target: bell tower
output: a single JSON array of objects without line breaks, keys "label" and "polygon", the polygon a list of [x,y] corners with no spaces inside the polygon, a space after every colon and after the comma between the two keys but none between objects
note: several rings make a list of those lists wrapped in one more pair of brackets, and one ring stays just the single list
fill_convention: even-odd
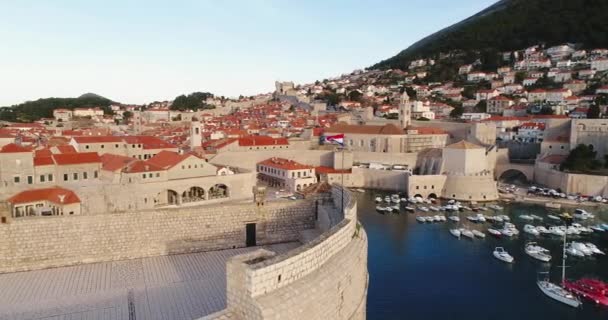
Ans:
[{"label": "bell tower", "polygon": [[402,94],[399,105],[399,122],[402,128],[407,128],[411,123],[411,107],[408,94],[404,91]]}]

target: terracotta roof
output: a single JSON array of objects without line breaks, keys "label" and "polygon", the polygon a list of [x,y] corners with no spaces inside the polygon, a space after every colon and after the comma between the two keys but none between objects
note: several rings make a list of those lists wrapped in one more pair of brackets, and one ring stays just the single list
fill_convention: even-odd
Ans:
[{"label": "terracotta roof", "polygon": [[56,147],[59,152],[63,154],[66,153],[77,153],[76,149],[73,146],[69,145],[58,145]]},{"label": "terracotta roof", "polygon": [[250,136],[246,137],[238,138],[239,146],[260,146],[281,145],[289,145],[287,138],[275,138],[267,136]]},{"label": "terracotta roof", "polygon": [[15,153],[26,152],[30,152],[33,150],[30,148],[21,146],[14,143],[11,143],[4,146],[0,149],[0,153]]},{"label": "terracotta roof", "polygon": [[270,167],[286,170],[314,169],[312,166],[301,164],[292,160],[281,158],[273,157],[260,162],[257,164],[264,165]]},{"label": "terracotta roof", "polygon": [[123,141],[122,137],[114,136],[79,136],[77,137],[73,137],[74,140],[78,143],[114,143],[121,142]]},{"label": "terracotta roof", "polygon": [[129,173],[154,172],[152,171],[164,171],[165,169],[155,164],[149,162],[147,161],[137,160],[133,162],[128,164],[126,168],[125,167],[124,172]]},{"label": "terracotta roof", "polygon": [[54,165],[55,163],[52,157],[50,156],[35,156],[33,160],[34,166],[41,166],[50,165]]},{"label": "terracotta roof", "polygon": [[149,163],[164,169],[168,169],[178,164],[187,158],[195,155],[189,154],[179,154],[175,152],[163,150],[147,161]]},{"label": "terracotta roof", "polygon": [[457,149],[485,149],[484,147],[474,144],[464,140],[462,140],[460,141],[455,143],[447,146],[444,148]]},{"label": "terracotta roof", "polygon": [[418,127],[410,126],[406,128],[409,135],[410,130],[416,130],[417,132],[416,134],[423,135],[427,135],[438,134],[436,135],[442,134],[446,134],[448,133],[444,130],[440,128],[430,127]]},{"label": "terracotta roof", "polygon": [[70,165],[77,164],[96,163],[100,163],[101,159],[97,152],[88,152],[84,153],[77,153],[55,154],[52,156],[54,160],[57,165]]},{"label": "terracotta roof", "polygon": [[345,169],[341,170],[335,169],[331,167],[321,166],[317,166],[319,167],[315,167],[315,172],[319,174],[323,174],[342,173],[350,173],[353,171],[350,169]]},{"label": "terracotta roof", "polygon": [[136,161],[136,159],[129,157],[125,156],[106,153],[100,157],[102,164],[102,170],[111,171],[115,171],[120,170],[127,166],[130,163]]},{"label": "terracotta roof", "polygon": [[18,204],[34,202],[39,201],[49,201],[58,204],[65,204],[80,203],[80,199],[78,197],[73,191],[59,187],[53,187],[51,188],[35,189],[23,191],[9,198],[7,201],[13,204]]},{"label": "terracotta roof", "polygon": [[339,123],[327,129],[326,132],[333,133],[340,133],[363,134],[386,135],[402,135],[406,133],[397,126],[393,124],[377,125],[350,125],[342,123]]},{"label": "terracotta roof", "polygon": [[160,149],[173,148],[177,148],[176,146],[156,137],[150,136],[124,136],[123,139],[127,144],[142,144],[144,149]]},{"label": "terracotta roof", "polygon": [[52,152],[49,148],[45,148],[43,149],[35,150],[34,152],[34,156],[37,157],[51,157],[53,153]]}]

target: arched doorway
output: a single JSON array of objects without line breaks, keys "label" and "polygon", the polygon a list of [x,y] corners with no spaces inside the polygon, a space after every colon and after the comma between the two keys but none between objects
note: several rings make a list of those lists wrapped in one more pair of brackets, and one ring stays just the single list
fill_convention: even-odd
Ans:
[{"label": "arched doorway", "polygon": [[167,204],[174,205],[180,204],[179,203],[179,196],[177,192],[173,190],[167,190]]},{"label": "arched doorway", "polygon": [[438,198],[436,194],[434,193],[430,193],[432,194],[429,194],[428,198],[431,199],[436,199]]},{"label": "arched doorway", "polygon": [[227,186],[223,184],[216,184],[209,189],[209,199],[227,198],[229,195],[229,191]]},{"label": "arched doorway", "polygon": [[529,182],[526,176],[522,171],[515,169],[508,169],[501,174],[498,179],[500,182],[514,184],[526,184]]},{"label": "arched doorway", "polygon": [[413,197],[416,198],[423,198],[421,194],[417,194]]},{"label": "arched doorway", "polygon": [[203,188],[194,186],[187,190],[183,192],[182,197],[182,203],[194,202],[203,201],[205,200],[205,191]]}]

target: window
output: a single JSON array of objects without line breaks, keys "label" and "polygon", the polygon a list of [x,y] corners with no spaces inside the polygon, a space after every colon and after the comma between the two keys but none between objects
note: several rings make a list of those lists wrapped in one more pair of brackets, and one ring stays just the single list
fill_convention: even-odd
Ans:
[{"label": "window", "polygon": [[151,173],[149,173],[148,177],[151,178],[153,177],[153,174]]},{"label": "window", "polygon": [[160,173],[156,173],[156,176],[157,178],[160,177]]},{"label": "window", "polygon": [[73,173],[73,180],[78,180],[78,173]]},{"label": "window", "polygon": [[85,149],[89,149],[89,145],[85,145]]},{"label": "window", "polygon": [[64,181],[68,181],[68,174],[64,174]]},{"label": "window", "polygon": [[191,169],[191,165],[188,165],[188,169]]},{"label": "window", "polygon": [[40,182],[45,182],[45,180],[46,180],[44,175],[40,175]]},{"label": "window", "polygon": [[185,169],[185,165],[182,165],[181,168],[184,169]]},{"label": "window", "polygon": [[33,176],[28,176],[27,178],[28,184],[33,184]]},{"label": "window", "polygon": [[105,147],[105,145],[102,144],[101,147],[103,150]]},{"label": "window", "polygon": [[416,186],[416,190],[419,190],[419,186]]},{"label": "window", "polygon": [[559,148],[563,150],[564,148],[564,146],[562,146]]},{"label": "window", "polygon": [[115,144],[115,148],[119,148],[119,145],[117,144]]},{"label": "window", "polygon": [[87,172],[83,172],[83,179],[88,179],[88,173]]},{"label": "window", "polygon": [[48,174],[48,181],[51,182],[53,181],[53,175],[52,174]]},{"label": "window", "polygon": [[94,171],[94,178],[98,178],[98,171]]},{"label": "window", "polygon": [[142,178],[145,179],[146,178],[146,174],[144,174],[146,173],[142,174]]},{"label": "window", "polygon": [[20,177],[19,176],[15,176],[14,179],[14,183],[20,183]]}]

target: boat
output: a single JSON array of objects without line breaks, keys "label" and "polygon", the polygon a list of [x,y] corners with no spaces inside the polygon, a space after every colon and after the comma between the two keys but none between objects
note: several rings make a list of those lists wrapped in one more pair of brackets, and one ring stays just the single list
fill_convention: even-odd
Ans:
[{"label": "boat", "polygon": [[398,205],[394,205],[390,207],[394,210],[392,211],[396,211],[399,212],[400,210],[400,206]]},{"label": "boat", "polygon": [[376,206],[376,210],[382,212],[386,211],[385,210],[385,207],[380,206]]},{"label": "boat", "polygon": [[543,217],[537,215],[531,214],[533,215],[529,215],[535,220],[543,221]]},{"label": "boat", "polygon": [[516,228],[514,224],[507,222],[505,222],[503,228],[506,229],[510,230],[514,235],[518,235],[519,234],[519,230]]},{"label": "boat", "polygon": [[490,210],[486,207],[479,207],[479,210],[483,211],[487,211]]},{"label": "boat", "polygon": [[605,255],[605,253],[601,250],[594,244],[593,243],[585,242],[587,243],[583,243],[593,252],[593,254]]},{"label": "boat", "polygon": [[608,231],[608,224],[603,223],[599,225],[601,226],[600,227],[606,231]]},{"label": "boat", "polygon": [[486,219],[484,215],[480,213],[479,213],[475,216],[477,217],[477,221],[480,222],[486,222]]},{"label": "boat", "polygon": [[561,221],[560,217],[553,215],[549,215],[551,214],[547,215],[547,217],[553,220],[557,221]]},{"label": "boat", "polygon": [[458,229],[450,229],[450,233],[454,236],[460,239],[461,235],[461,231]]},{"label": "boat", "polygon": [[433,216],[435,222],[441,222],[442,220],[441,216],[442,217],[443,216],[438,215],[434,215],[436,216]]},{"label": "boat", "polygon": [[389,196],[385,196],[384,199],[385,202],[390,203],[391,202],[391,198]]},{"label": "boat", "polygon": [[470,211],[473,209],[469,208],[471,207],[465,206],[460,207],[464,210]]},{"label": "boat", "polygon": [[355,191],[361,193],[365,193],[365,190],[363,189],[357,188],[359,189],[355,189]]},{"label": "boat", "polygon": [[408,199],[406,198],[400,198],[401,202],[405,202],[404,203],[408,201]]},{"label": "boat", "polygon": [[439,207],[433,206],[429,206],[429,208],[430,210],[438,212],[439,211]]},{"label": "boat", "polygon": [[604,306],[608,306],[608,285],[602,281],[594,279],[587,278],[583,278],[575,281],[564,280],[564,288],[568,290],[577,295],[587,299],[594,303],[599,304]]},{"label": "boat", "polygon": [[492,235],[496,237],[501,237],[502,235],[502,233],[498,230],[492,228],[488,228],[487,231]]},{"label": "boat", "polygon": [[587,234],[592,233],[595,231],[589,227],[586,227],[578,223],[572,223],[572,227],[578,230],[579,233],[583,233]]},{"label": "boat", "polygon": [[474,237],[474,235],[472,231],[467,229],[460,229],[462,235],[471,239],[475,238]]},{"label": "boat", "polygon": [[524,214],[520,215],[519,214],[519,218],[523,220],[526,220],[531,221],[535,219],[532,216]]},{"label": "boat", "polygon": [[472,207],[471,206],[471,211],[476,212],[480,211],[479,210],[479,207],[474,207],[476,206]]},{"label": "boat", "polygon": [[493,256],[500,260],[508,263],[512,263],[514,262],[514,258],[502,247],[497,247],[494,249]]},{"label": "boat", "polygon": [[583,209],[576,209],[573,215],[573,217],[577,219],[586,220],[592,218],[594,218],[594,215],[588,212]]},{"label": "boat", "polygon": [[524,248],[525,253],[534,258],[540,261],[547,262],[551,261],[551,256],[549,253],[550,251],[542,247],[541,247],[534,242],[527,242]]},{"label": "boat", "polygon": [[540,235],[540,233],[533,225],[525,224],[523,230],[527,233],[536,236]]},{"label": "boat", "polygon": [[443,215],[439,215],[440,221],[443,222],[447,221],[446,217]]},{"label": "boat", "polygon": [[515,234],[512,230],[503,228],[504,229],[499,230],[501,234],[509,237],[513,237]]},{"label": "boat", "polygon": [[573,247],[570,243],[566,247],[566,253],[568,253],[568,255],[576,257],[585,257],[585,254],[582,252]]},{"label": "boat", "polygon": [[400,196],[397,194],[392,194],[390,198],[392,202],[396,203],[400,203],[401,199],[400,201]]},{"label": "boat", "polygon": [[426,218],[422,216],[417,216],[416,219],[418,222],[424,223],[426,222]]},{"label": "boat", "polygon": [[410,206],[406,206],[405,209],[406,211],[411,212],[415,212],[415,208]]},{"label": "boat", "polygon": [[472,230],[473,235],[479,238],[485,238],[486,235],[482,232],[477,230]]},{"label": "boat", "polygon": [[563,238],[562,265],[562,277],[561,286],[551,283],[548,279],[542,280],[537,281],[537,285],[542,292],[549,297],[555,300],[563,303],[570,306],[574,307],[578,307],[581,305],[581,301],[576,297],[569,292],[564,288],[565,281],[566,259],[566,236],[564,233]]},{"label": "boat", "polygon": [[426,219],[427,222],[435,222],[435,220],[433,216],[427,216]]},{"label": "boat", "polygon": [[589,226],[589,228],[597,232],[602,232],[606,231],[600,226],[602,225],[591,225],[593,226]]},{"label": "boat", "polygon": [[474,222],[478,222],[478,220],[477,216],[468,216],[466,217],[469,221]]},{"label": "boat", "polygon": [[536,228],[539,233],[543,235],[550,235],[551,233],[548,229],[543,226],[537,226]]},{"label": "boat", "polygon": [[377,202],[382,202],[382,197],[378,196],[375,198],[376,203]]},{"label": "boat", "polygon": [[554,235],[562,237],[567,233],[560,228],[555,226],[551,226],[549,229],[550,232]]},{"label": "boat", "polygon": [[496,204],[491,204],[489,205],[488,206],[488,207],[495,210],[499,210],[499,211],[504,209],[504,208]]},{"label": "boat", "polygon": [[570,244],[572,248],[573,248],[581,252],[586,256],[590,256],[594,254],[593,250],[592,250],[583,243],[579,242],[571,242]]},{"label": "boat", "polygon": [[409,198],[408,201],[409,203],[413,204],[417,203],[417,200],[414,198]]},{"label": "boat", "polygon": [[447,218],[455,222],[459,222],[460,220],[461,219],[457,216],[451,215],[453,216],[450,216]]},{"label": "boat", "polygon": [[498,216],[504,220],[502,221],[510,221],[510,217],[506,215],[500,215]]},{"label": "boat", "polygon": [[391,212],[394,210],[389,206],[387,206],[386,208],[385,206],[385,211],[390,213]]},{"label": "boat", "polygon": [[429,208],[422,206],[420,207],[418,207],[418,209],[424,212],[428,212],[429,210]]}]

